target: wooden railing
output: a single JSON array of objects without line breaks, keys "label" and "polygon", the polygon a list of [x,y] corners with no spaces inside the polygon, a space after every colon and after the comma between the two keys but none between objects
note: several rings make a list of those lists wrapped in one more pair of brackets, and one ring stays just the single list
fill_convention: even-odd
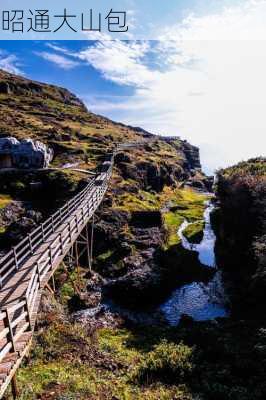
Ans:
[{"label": "wooden railing", "polygon": [[[24,355],[21,348],[21,338],[28,334],[28,343],[30,343],[38,310],[41,294],[41,290],[48,281],[58,266],[75,242],[82,231],[99,206],[105,194],[112,171],[114,154],[109,159],[110,166],[106,172],[99,173],[82,191],[69,201],[48,219],[38,227],[17,245],[0,260],[0,281],[1,287],[5,288],[5,286],[16,273],[22,269],[26,262],[34,259],[31,275],[26,290],[19,301],[0,311],[0,365],[8,355],[17,353],[17,358],[22,359]],[[0,398],[2,397],[5,390],[11,379],[11,373],[0,381]]]}]

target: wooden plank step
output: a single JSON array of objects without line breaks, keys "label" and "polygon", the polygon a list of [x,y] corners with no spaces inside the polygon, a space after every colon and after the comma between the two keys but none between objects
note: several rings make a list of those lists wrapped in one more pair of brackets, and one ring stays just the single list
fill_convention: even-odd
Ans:
[{"label": "wooden plank step", "polygon": [[28,343],[24,341],[22,342],[16,342],[16,351],[19,352],[23,350],[27,344]]},{"label": "wooden plank step", "polygon": [[6,355],[3,361],[5,362],[12,361],[16,362],[16,361],[18,357],[18,352],[12,352],[14,353],[10,353]]},{"label": "wooden plank step", "polygon": [[8,372],[10,369],[11,371],[11,369],[15,363],[16,362],[7,362],[5,363],[1,363],[0,366],[0,374],[3,373]]},{"label": "wooden plank step", "polygon": [[18,342],[23,341],[27,341],[31,338],[32,334],[32,331],[27,331],[29,332],[24,332],[20,337],[18,341]]}]

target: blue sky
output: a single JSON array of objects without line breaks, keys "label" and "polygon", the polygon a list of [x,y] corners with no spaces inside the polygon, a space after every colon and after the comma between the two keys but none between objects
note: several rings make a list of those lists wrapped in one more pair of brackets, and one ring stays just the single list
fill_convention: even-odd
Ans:
[{"label": "blue sky", "polygon": [[66,47],[69,51],[78,52],[85,48],[89,45],[93,45],[93,42],[83,41],[63,41],[57,42],[34,41],[0,41],[0,49],[8,54],[16,55],[17,60],[14,64],[18,70],[17,72],[23,74],[31,79],[66,87],[81,96],[85,96],[91,93],[95,94],[116,93],[120,94],[124,89],[127,93],[129,88],[119,87],[110,81],[102,79],[101,74],[95,69],[89,65],[81,62],[77,64],[75,68],[70,66],[63,67],[61,62],[61,64],[45,60],[40,54],[45,52],[53,54],[58,53],[50,50],[49,45],[58,45],[61,47]]},{"label": "blue sky", "polygon": [[[266,45],[266,0],[212,1],[208,2],[199,0],[179,1],[170,0],[162,7],[162,2],[153,1],[153,24],[150,28],[158,33],[156,41],[144,40],[113,40],[106,34],[95,35],[95,41],[0,41],[0,68],[37,80],[66,87],[82,98],[89,109],[95,112],[125,123],[143,127],[153,132],[163,135],[178,135],[201,148],[203,167],[208,172],[213,172],[217,168],[245,159],[265,154],[266,142],[265,95]],[[135,19],[140,11],[146,15],[150,11],[144,1],[140,10],[136,5],[137,1],[126,1],[134,11]]]}]

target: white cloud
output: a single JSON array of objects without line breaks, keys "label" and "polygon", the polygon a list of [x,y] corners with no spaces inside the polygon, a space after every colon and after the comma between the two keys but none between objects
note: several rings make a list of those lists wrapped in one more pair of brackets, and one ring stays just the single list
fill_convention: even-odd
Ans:
[{"label": "white cloud", "polygon": [[68,49],[61,47],[55,44],[50,42],[45,42],[46,46],[53,50],[57,52],[63,53],[68,55],[70,53]]},{"label": "white cloud", "polygon": [[80,63],[64,56],[58,54],[46,52],[37,52],[36,54],[46,60],[51,62],[55,64],[59,67],[65,70],[70,70],[80,65]]},{"label": "white cloud", "polygon": [[265,23],[266,7],[266,0],[241,0],[238,6],[224,7],[222,11],[218,13],[209,14],[198,17],[192,13],[179,24],[163,29],[160,36],[161,39],[167,39],[182,41],[180,42],[189,40],[194,41],[209,40],[213,41],[220,40],[266,40],[266,27]]},{"label": "white cloud", "polygon": [[[134,95],[119,103],[107,100],[95,102],[94,107],[109,116],[134,125],[138,125],[157,133],[168,135],[179,135],[200,146],[204,167],[209,171],[247,158],[265,154],[266,142],[266,82],[265,78],[266,64],[266,1],[251,0],[234,7],[226,8],[220,13],[198,17],[193,14],[181,23],[161,33],[161,42],[153,43],[102,42],[82,52],[80,56],[96,68],[108,79],[121,84],[132,85],[135,89]],[[147,62],[148,57],[156,58],[157,69],[151,68]]]},{"label": "white cloud", "polygon": [[17,74],[24,75],[20,68],[21,66],[19,60],[16,56],[12,54],[8,54],[5,52],[0,50],[0,69],[4,70],[11,73]]},{"label": "white cloud", "polygon": [[144,57],[149,51],[149,43],[144,41],[140,42],[130,41],[132,42],[125,42],[117,40],[112,41],[108,40],[100,41],[84,50],[79,53],[78,56],[81,60],[85,61],[101,72],[105,78],[111,80],[116,83],[126,85],[132,85],[138,87],[146,87],[159,78],[161,72],[150,70],[149,68],[144,62]]},{"label": "white cloud", "polygon": [[140,41],[111,41],[109,35],[97,35],[98,42],[75,54],[68,52],[67,55],[91,65],[101,73],[104,78],[121,85],[133,87],[133,95],[121,98],[90,98],[85,101],[90,109],[126,123],[139,126],[163,135],[178,135],[201,147],[203,166],[209,171],[251,157],[265,154],[266,142],[266,82],[265,78],[266,70],[266,0],[248,0],[238,2],[238,5],[225,8],[220,12],[198,16],[192,14],[178,24],[160,31],[160,41],[154,42]]}]

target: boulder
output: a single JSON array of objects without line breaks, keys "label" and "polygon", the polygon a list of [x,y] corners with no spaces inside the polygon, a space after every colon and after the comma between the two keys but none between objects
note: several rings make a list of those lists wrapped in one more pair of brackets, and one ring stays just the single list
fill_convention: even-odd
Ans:
[{"label": "boulder", "polygon": [[0,167],[5,168],[11,167],[14,168],[47,168],[52,160],[53,156],[53,151],[48,146],[43,143],[39,141],[34,141],[31,139],[24,139],[19,142],[16,138],[12,137],[6,137],[4,138],[0,138]]}]

